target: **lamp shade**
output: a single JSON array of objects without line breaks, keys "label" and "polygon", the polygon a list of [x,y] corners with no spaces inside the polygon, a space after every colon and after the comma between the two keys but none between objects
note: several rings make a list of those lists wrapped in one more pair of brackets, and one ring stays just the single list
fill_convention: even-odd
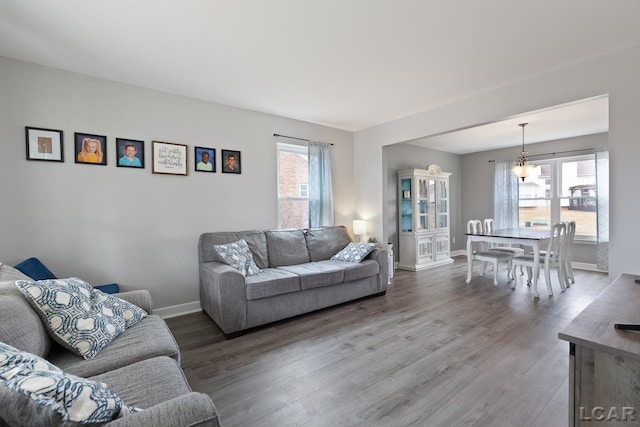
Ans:
[{"label": "lamp shade", "polygon": [[353,231],[354,235],[358,236],[366,234],[366,221],[364,220],[353,220]]}]

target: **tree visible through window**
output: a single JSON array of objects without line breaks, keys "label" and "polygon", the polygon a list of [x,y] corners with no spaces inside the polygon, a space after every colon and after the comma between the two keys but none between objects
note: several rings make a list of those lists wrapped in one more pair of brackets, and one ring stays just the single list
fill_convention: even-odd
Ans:
[{"label": "tree visible through window", "polygon": [[279,218],[279,228],[295,228],[300,229],[309,227],[308,170],[308,147],[282,143],[277,143],[278,161],[278,196]]}]

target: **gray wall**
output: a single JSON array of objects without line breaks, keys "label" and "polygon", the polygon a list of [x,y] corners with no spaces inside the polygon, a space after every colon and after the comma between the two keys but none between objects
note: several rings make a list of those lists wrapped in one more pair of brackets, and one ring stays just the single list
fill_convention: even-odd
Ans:
[{"label": "gray wall", "polygon": [[[198,301],[197,239],[201,232],[211,231],[274,228],[277,224],[277,171],[275,133],[332,142],[333,180],[337,223],[350,227],[354,214],[353,133],[275,116],[249,111],[0,58],[0,174],[2,207],[0,221],[0,260],[12,265],[34,255],[38,257],[60,277],[78,276],[94,284],[117,282],[125,289],[147,288],[151,291],[157,308]],[[26,161],[25,156],[25,126],[64,130],[65,163]],[[188,177],[151,174],[151,140],[188,144]],[[222,174],[217,160],[218,173],[194,172],[193,146],[217,148],[241,151],[242,175]],[[74,163],[73,132],[108,135],[108,165],[100,166]],[[116,168],[115,137],[145,140],[146,169]]]}]

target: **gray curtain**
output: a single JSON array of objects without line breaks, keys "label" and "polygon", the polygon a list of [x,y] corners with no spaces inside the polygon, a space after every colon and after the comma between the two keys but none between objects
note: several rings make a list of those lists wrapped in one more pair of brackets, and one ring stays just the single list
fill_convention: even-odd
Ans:
[{"label": "gray curtain", "polygon": [[309,227],[317,227],[334,225],[334,213],[331,174],[330,150],[331,144],[314,141],[310,141],[308,146],[309,150],[309,165],[308,169],[309,177]]},{"label": "gray curtain", "polygon": [[597,236],[598,238],[596,250],[597,260],[597,269],[603,271],[609,271],[609,264],[608,260],[609,248],[609,152],[606,150],[596,151],[596,184],[597,206]]},{"label": "gray curtain", "polygon": [[503,161],[495,160],[494,185],[494,211],[493,216],[496,229],[519,228],[519,203],[518,180],[517,176],[511,171],[512,161]]}]

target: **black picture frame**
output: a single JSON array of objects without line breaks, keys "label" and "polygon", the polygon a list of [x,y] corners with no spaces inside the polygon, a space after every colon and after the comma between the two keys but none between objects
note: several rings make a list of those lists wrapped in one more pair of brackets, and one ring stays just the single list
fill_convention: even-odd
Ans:
[{"label": "black picture frame", "polygon": [[[141,169],[145,169],[145,158],[144,141],[122,138],[116,138],[116,163],[117,167],[136,168]],[[133,147],[135,151],[133,154],[133,160],[129,159],[127,155],[131,151],[127,152],[128,147]]]},{"label": "black picture frame", "polygon": [[[194,170],[197,172],[203,172],[216,173],[216,149],[205,147],[194,146]],[[202,155],[207,155],[208,157],[206,163]]]},{"label": "black picture frame", "polygon": [[25,126],[26,148],[26,160],[43,161],[64,162],[64,156],[63,131],[61,130],[31,127]]},{"label": "black picture frame", "polygon": [[[75,132],[74,135],[74,141],[75,155],[74,157],[75,163],[81,164],[98,165],[107,165],[107,137],[103,135]],[[96,152],[93,152],[94,146],[95,148]]]},{"label": "black picture frame", "polygon": [[[236,150],[232,150],[222,149],[221,151],[222,169],[221,167],[222,173],[226,173],[241,174],[241,152]],[[230,163],[229,158],[232,157],[236,159]],[[230,164],[233,163],[233,165]]]}]

